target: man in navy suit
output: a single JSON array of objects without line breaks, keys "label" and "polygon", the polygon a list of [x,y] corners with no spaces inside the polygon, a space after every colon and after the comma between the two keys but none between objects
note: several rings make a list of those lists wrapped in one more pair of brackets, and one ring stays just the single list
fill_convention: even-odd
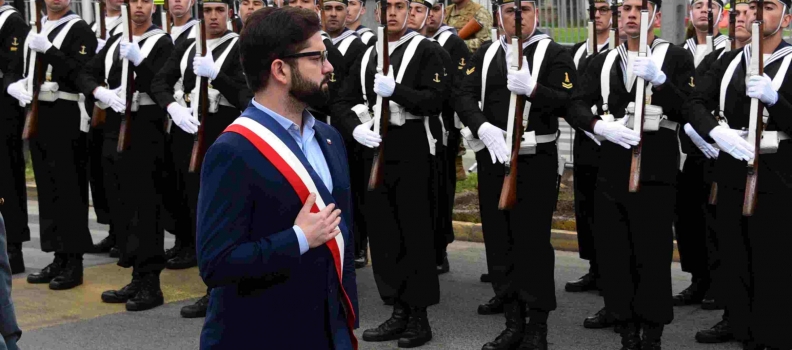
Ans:
[{"label": "man in navy suit", "polygon": [[357,294],[355,281],[353,240],[350,234],[350,186],[346,153],[341,136],[335,129],[315,119],[305,108],[327,97],[327,82],[333,69],[327,60],[318,18],[312,11],[286,7],[262,9],[249,17],[240,39],[240,57],[248,83],[255,96],[248,108],[212,145],[205,157],[198,205],[197,250],[201,277],[212,289],[205,323],[201,337],[201,349],[357,349],[357,342],[352,332],[357,326]]}]

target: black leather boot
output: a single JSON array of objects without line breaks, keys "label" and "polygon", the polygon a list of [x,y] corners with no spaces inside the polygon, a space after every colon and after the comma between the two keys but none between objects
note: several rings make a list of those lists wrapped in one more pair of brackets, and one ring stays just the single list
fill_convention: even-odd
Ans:
[{"label": "black leather boot", "polygon": [[518,350],[548,350],[547,337],[547,323],[535,323],[529,322],[526,327],[524,336]]},{"label": "black leather boot", "polygon": [[700,278],[694,278],[690,286],[678,294],[673,296],[672,298],[674,306],[681,306],[697,304],[701,303],[709,287],[709,282],[704,280]]},{"label": "black leather boot", "polygon": [[485,273],[480,275],[480,282],[485,283],[490,283],[492,282],[492,278],[491,277],[488,273]]},{"label": "black leather boot", "polygon": [[499,314],[504,312],[504,308],[503,301],[500,297],[495,296],[487,302],[478,306],[478,311],[477,309],[478,314],[483,315],[490,315]]},{"label": "black leather boot", "polygon": [[205,295],[197,300],[194,304],[185,306],[180,310],[181,317],[186,318],[198,318],[205,317],[207,311],[209,300],[209,292]]},{"label": "black leather boot", "polygon": [[524,309],[519,302],[513,301],[511,302],[504,303],[504,310],[506,321],[506,328],[492,341],[485,344],[482,348],[482,350],[512,350],[517,348],[520,344],[524,335],[525,327],[525,314]]},{"label": "black leather boot", "polygon": [[621,324],[621,333],[620,331],[621,338],[621,342],[622,346],[621,350],[641,350],[640,327],[636,324],[631,322],[627,323]]},{"label": "black leather boot", "polygon": [[120,250],[117,246],[112,248],[111,248],[109,252],[109,257],[114,258],[120,258]]},{"label": "black leather boot", "polygon": [[425,307],[410,308],[409,320],[406,328],[399,339],[397,344],[399,348],[412,348],[424,345],[432,339],[432,331],[428,321],[427,308]]},{"label": "black leather boot", "polygon": [[23,255],[22,250],[22,243],[7,243],[7,250],[9,262],[12,274],[16,274],[24,272],[25,270]]},{"label": "black leather boot", "polygon": [[65,266],[67,261],[67,257],[66,254],[60,253],[55,253],[55,257],[54,261],[39,272],[31,274],[27,276],[27,282],[33,284],[39,284],[48,283],[60,274],[62,270]]},{"label": "black leather boot", "polygon": [[137,294],[136,294],[126,302],[126,311],[144,311],[164,304],[164,300],[160,285],[159,271],[155,273],[147,273],[142,276],[141,286]]},{"label": "black leather boot", "polygon": [[721,343],[730,341],[735,339],[728,321],[724,319],[711,328],[697,332],[695,336],[696,341],[700,343]]},{"label": "black leather boot", "polygon": [[590,272],[576,280],[567,282],[565,286],[565,291],[570,292],[582,292],[594,290],[598,290],[597,281],[597,276]]},{"label": "black leather boot", "polygon": [[142,280],[141,276],[137,273],[133,273],[131,282],[127,285],[118,290],[111,290],[103,292],[101,296],[102,301],[106,303],[126,303],[130,299],[136,294],[137,294],[141,287]]},{"label": "black leather boot", "polygon": [[175,241],[175,242],[174,246],[170,248],[165,250],[165,257],[166,261],[171,259],[177,256],[182,249],[182,247],[181,240],[177,237]]},{"label": "black leather boot", "polygon": [[82,254],[70,256],[65,266],[61,271],[61,273],[50,281],[49,286],[50,290],[67,290],[83,284],[83,265]]},{"label": "black leather boot", "polygon": [[93,245],[93,249],[95,253],[108,253],[116,244],[115,236],[113,235],[109,235],[103,239],[98,243]]},{"label": "black leather boot", "polygon": [[368,264],[368,256],[367,251],[364,247],[364,249],[358,251],[355,258],[354,263],[356,269],[365,268]]},{"label": "black leather boot", "polygon": [[584,328],[591,329],[599,329],[611,327],[616,325],[616,321],[614,317],[613,318],[607,309],[603,307],[594,315],[586,318],[583,324]]},{"label": "black leather boot", "polygon": [[661,350],[661,339],[664,327],[663,325],[646,324],[642,324],[642,333],[641,350]]},{"label": "black leather boot", "polygon": [[406,330],[409,318],[409,311],[405,305],[400,302],[394,302],[392,316],[387,320],[376,328],[365,330],[363,334],[363,340],[370,342],[379,342],[399,339],[404,331]]},{"label": "black leather boot", "polygon": [[196,247],[184,247],[176,256],[166,261],[166,269],[176,270],[185,269],[197,266]]}]

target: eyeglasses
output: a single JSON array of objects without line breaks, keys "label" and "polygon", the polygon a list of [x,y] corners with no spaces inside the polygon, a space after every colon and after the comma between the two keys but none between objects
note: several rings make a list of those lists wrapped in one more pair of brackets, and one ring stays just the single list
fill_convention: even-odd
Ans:
[{"label": "eyeglasses", "polygon": [[599,12],[600,15],[606,15],[610,13],[611,11],[612,10],[608,7],[598,7],[594,9],[598,12]]},{"label": "eyeglasses", "polygon": [[298,53],[286,55],[282,56],[281,59],[293,59],[305,57],[320,56],[320,58],[322,65],[327,61],[328,51],[326,50],[322,50],[324,51],[314,51]]}]

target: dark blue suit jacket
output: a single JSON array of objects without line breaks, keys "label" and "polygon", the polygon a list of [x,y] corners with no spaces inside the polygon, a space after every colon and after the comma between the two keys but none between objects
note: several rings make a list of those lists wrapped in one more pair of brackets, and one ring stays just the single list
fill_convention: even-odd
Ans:
[{"label": "dark blue suit jacket", "polygon": [[330,169],[334,188],[331,195],[320,178],[314,171],[293,138],[268,114],[250,105],[242,115],[262,124],[280,138],[301,161],[310,174],[326,204],[334,203],[343,212],[340,228],[344,241],[343,281],[339,281],[329,249],[324,246],[309,250],[301,256],[296,235],[292,227],[303,204],[291,186],[276,168],[244,136],[231,132],[223,133],[208,150],[203,165],[197,217],[197,248],[200,273],[207,286],[212,287],[210,302],[201,336],[201,349],[334,349],[333,334],[342,327],[344,314],[340,282],[350,298],[356,315],[358,314],[353,241],[349,228],[352,210],[347,158],[343,140],[335,129],[319,121],[314,124],[315,134]]}]

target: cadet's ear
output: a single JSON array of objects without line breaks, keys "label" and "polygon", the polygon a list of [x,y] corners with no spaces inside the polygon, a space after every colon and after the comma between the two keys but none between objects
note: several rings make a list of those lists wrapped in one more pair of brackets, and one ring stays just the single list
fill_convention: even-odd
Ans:
[{"label": "cadet's ear", "polygon": [[791,14],[787,12],[787,13],[784,14],[782,18],[782,27],[784,28],[788,28],[792,19],[792,14]]}]

